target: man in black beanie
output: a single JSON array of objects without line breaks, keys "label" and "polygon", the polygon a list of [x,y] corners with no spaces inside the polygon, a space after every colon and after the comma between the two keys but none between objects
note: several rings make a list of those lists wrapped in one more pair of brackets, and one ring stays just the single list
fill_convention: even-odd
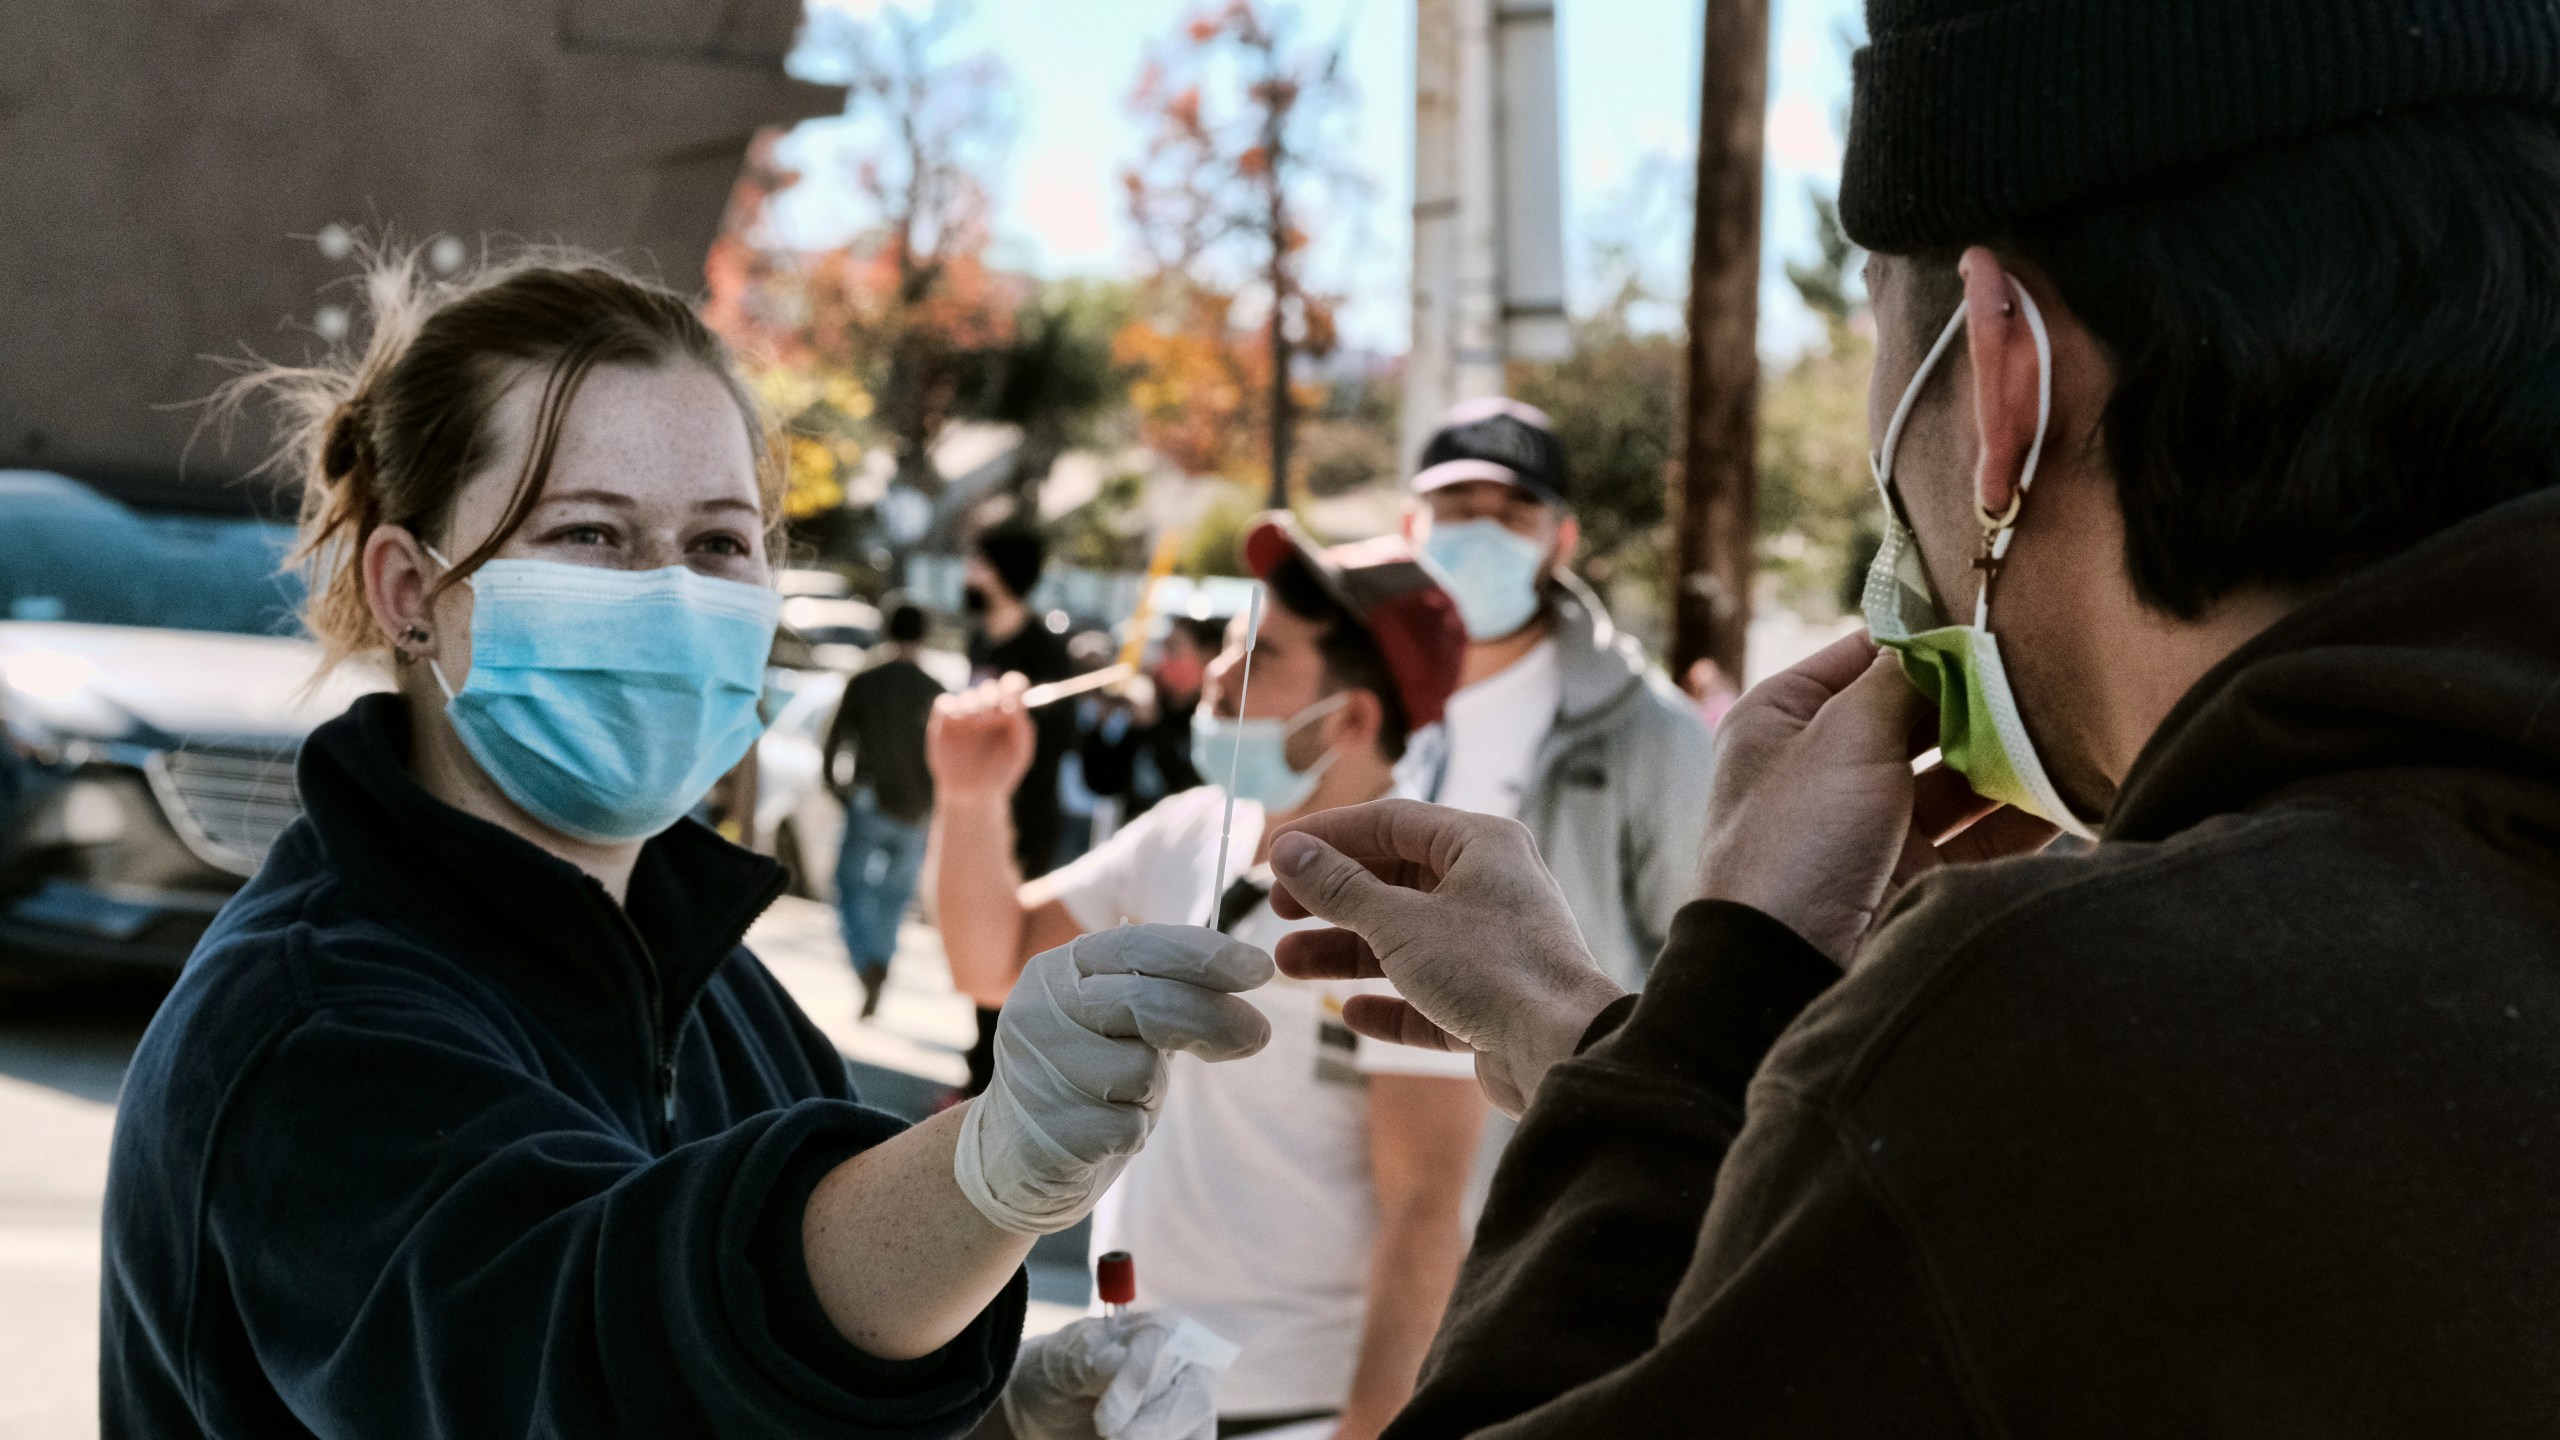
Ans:
[{"label": "man in black beanie", "polygon": [[[1757,689],[1724,722],[1698,900],[1682,912],[1640,1002],[1599,978],[1519,827],[1393,802],[1322,815],[1273,842],[1282,914],[1312,911],[1346,928],[1289,937],[1278,958],[1292,975],[1386,974],[1404,998],[1364,998],[1344,1018],[1361,1032],[1471,1049],[1495,1098],[1526,1111],[1418,1394],[1388,1436],[2534,1435],[2560,1417],[2560,354],[2560,5],[2548,0],[1871,0],[1841,199],[1846,227],[1868,247],[1880,345],[1869,410],[1890,537],[1866,591],[1870,630]],[[2096,841],[2038,854],[2060,829]]]}]

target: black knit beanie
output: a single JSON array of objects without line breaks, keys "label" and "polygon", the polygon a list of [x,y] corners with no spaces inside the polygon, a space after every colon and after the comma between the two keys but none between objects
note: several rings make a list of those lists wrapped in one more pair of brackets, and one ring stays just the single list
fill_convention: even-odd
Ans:
[{"label": "black knit beanie", "polygon": [[2019,221],[2164,173],[2307,135],[2354,119],[2441,102],[2499,101],[2560,109],[2560,0],[1868,0],[1870,43],[1854,56],[1854,99],[1839,202],[1844,229],[1863,247],[1899,254],[1994,238]]}]

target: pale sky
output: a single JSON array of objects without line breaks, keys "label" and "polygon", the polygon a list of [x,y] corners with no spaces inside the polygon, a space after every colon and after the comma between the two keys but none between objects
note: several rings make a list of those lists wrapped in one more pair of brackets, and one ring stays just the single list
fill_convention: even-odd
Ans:
[{"label": "pale sky", "polygon": [[[1013,133],[993,186],[1000,262],[1047,276],[1128,274],[1133,248],[1120,209],[1119,171],[1139,146],[1143,128],[1124,103],[1146,51],[1202,5],[1202,0],[976,0],[945,54],[991,53],[1013,76]],[[1575,304],[1597,299],[1589,262],[1595,238],[1613,233],[1638,237],[1648,271],[1676,295],[1685,282],[1687,219],[1681,200],[1693,144],[1702,12],[1700,0],[1558,0],[1568,253],[1576,264]],[[1350,297],[1341,316],[1346,339],[1367,349],[1401,353],[1409,335],[1406,289],[1411,186],[1412,0],[1295,0],[1300,37],[1312,42],[1347,33],[1359,165],[1373,184],[1366,204],[1319,221],[1311,279]],[[1762,349],[1784,355],[1818,332],[1783,278],[1782,261],[1814,253],[1806,187],[1836,188],[1851,38],[1863,32],[1858,0],[1776,0],[1774,7]],[[836,157],[857,140],[841,118],[804,123],[783,152],[807,177],[775,214],[776,228],[786,244],[838,243],[864,220]],[[865,14],[922,0],[808,0]]]}]

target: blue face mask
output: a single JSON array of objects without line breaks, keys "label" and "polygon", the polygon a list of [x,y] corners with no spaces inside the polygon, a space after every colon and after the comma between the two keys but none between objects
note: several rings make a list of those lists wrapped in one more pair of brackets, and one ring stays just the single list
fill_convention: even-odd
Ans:
[{"label": "blue face mask", "polygon": [[705,577],[680,566],[641,572],[538,561],[488,561],[467,581],[474,593],[471,670],[459,692],[434,668],[448,698],[447,715],[465,747],[499,789],[530,815],[561,833],[594,843],[620,843],[654,836],[683,816],[749,750],[765,727],[758,708],[780,600],[764,587]]},{"label": "blue face mask", "polygon": [[1336,755],[1330,750],[1304,773],[1291,768],[1286,753],[1288,739],[1296,730],[1332,712],[1348,699],[1348,691],[1311,705],[1290,718],[1224,719],[1203,707],[1195,713],[1189,747],[1195,770],[1211,784],[1228,784],[1233,797],[1260,803],[1269,815],[1292,811],[1307,801]]},{"label": "blue face mask", "polygon": [[1422,556],[1455,602],[1470,639],[1482,643],[1517,633],[1535,617],[1541,603],[1541,586],[1547,558],[1547,548],[1488,518],[1432,525],[1422,544]]}]

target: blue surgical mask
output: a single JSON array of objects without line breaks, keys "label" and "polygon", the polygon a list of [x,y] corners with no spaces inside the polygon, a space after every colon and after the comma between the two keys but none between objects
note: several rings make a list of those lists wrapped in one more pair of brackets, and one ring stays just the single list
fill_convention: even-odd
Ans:
[{"label": "blue surgical mask", "polygon": [[1308,800],[1336,756],[1331,749],[1311,768],[1301,773],[1290,766],[1286,752],[1288,740],[1296,730],[1332,712],[1348,699],[1345,691],[1310,706],[1288,718],[1228,719],[1216,716],[1205,705],[1194,714],[1189,748],[1195,770],[1209,783],[1229,785],[1232,796],[1261,804],[1268,814],[1293,811]]},{"label": "blue surgical mask", "polygon": [[534,818],[564,834],[594,843],[621,843],[656,835],[687,813],[756,741],[766,724],[758,712],[780,596],[765,587],[706,577],[680,566],[640,572],[530,560],[488,561],[467,581],[474,593],[471,668],[459,692],[433,667],[448,698],[446,713],[465,748],[502,792]]},{"label": "blue surgical mask", "polygon": [[1434,523],[1424,539],[1421,554],[1445,591],[1453,598],[1471,641],[1494,641],[1522,630],[1537,615],[1542,599],[1541,588],[1548,556],[1547,548],[1489,518],[1450,523]]}]

